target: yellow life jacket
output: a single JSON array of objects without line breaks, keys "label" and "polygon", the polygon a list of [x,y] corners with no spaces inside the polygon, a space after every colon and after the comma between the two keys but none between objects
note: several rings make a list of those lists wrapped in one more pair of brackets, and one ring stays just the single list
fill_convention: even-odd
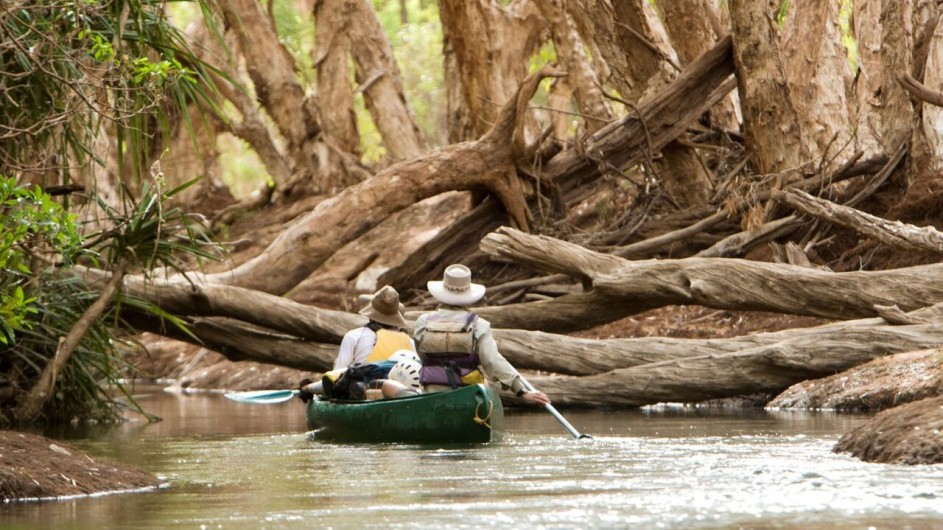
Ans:
[{"label": "yellow life jacket", "polygon": [[383,329],[380,329],[376,331],[377,339],[376,344],[367,359],[368,364],[386,360],[395,352],[399,350],[405,350],[414,351],[410,338],[405,333]]}]

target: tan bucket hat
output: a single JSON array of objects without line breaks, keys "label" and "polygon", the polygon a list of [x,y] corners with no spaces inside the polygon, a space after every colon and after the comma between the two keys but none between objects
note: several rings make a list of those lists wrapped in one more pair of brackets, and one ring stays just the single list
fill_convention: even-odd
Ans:
[{"label": "tan bucket hat", "polygon": [[383,287],[371,296],[367,297],[360,296],[360,299],[369,298],[369,305],[362,309],[359,313],[378,323],[393,326],[397,328],[406,328],[407,324],[402,314],[405,309],[403,305],[399,302],[399,296],[397,291],[392,287],[388,285]]},{"label": "tan bucket hat", "polygon": [[444,272],[443,281],[427,281],[427,287],[430,293],[439,301],[446,304],[460,306],[466,306],[478,301],[484,296],[486,289],[483,285],[472,283],[471,278],[471,270],[466,266],[459,264],[448,265]]}]

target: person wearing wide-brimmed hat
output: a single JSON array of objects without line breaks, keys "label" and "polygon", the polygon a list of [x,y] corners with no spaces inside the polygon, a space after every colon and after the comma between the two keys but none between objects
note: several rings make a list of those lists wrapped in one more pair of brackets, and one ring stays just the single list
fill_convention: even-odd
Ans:
[{"label": "person wearing wide-brimmed hat", "polygon": [[[327,374],[335,379],[342,372],[351,366],[386,361],[397,351],[404,350],[415,352],[415,343],[404,331],[408,327],[403,315],[405,308],[400,302],[398,292],[392,286],[385,286],[372,295],[360,298],[369,303],[359,313],[369,319],[367,324],[349,331],[344,335],[332,371]],[[324,393],[323,380],[313,383],[306,381],[301,384],[302,399],[309,398],[311,394]]]},{"label": "person wearing wide-brimmed hat", "polygon": [[[509,389],[524,400],[542,405],[551,402],[546,394],[538,390],[530,389],[518,372],[500,353],[491,331],[491,324],[468,309],[485,295],[486,289],[483,285],[473,283],[470,269],[464,265],[454,264],[446,267],[442,281],[427,281],[428,291],[440,304],[435,311],[420,316],[415,323],[414,336],[422,363],[420,381],[424,392],[446,391],[455,388],[484,381],[483,375],[497,382],[505,389]],[[392,394],[391,390],[385,386],[384,394]],[[406,395],[409,391],[399,391],[398,395]]]}]

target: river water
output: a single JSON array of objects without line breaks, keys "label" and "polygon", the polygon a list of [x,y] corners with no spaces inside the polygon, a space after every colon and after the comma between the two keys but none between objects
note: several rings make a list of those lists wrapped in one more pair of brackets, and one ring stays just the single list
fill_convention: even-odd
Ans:
[{"label": "river water", "polygon": [[473,528],[621,529],[625,528],[888,529],[943,529],[943,466],[904,466],[869,464],[830,451],[841,434],[869,419],[865,416],[832,413],[661,407],[627,411],[562,411],[575,427],[594,439],[576,440],[546,411],[507,411],[504,440],[488,445],[457,447],[333,444],[311,440],[304,432],[303,405],[297,400],[272,406],[234,403],[217,394],[179,396],[153,389],[138,398],[147,410],[165,419],[154,424],[136,420],[114,427],[55,434],[59,438],[92,454],[143,468],[163,478],[167,485],[159,490],[56,501],[0,505],[0,529],[337,529],[392,528],[412,529]]}]

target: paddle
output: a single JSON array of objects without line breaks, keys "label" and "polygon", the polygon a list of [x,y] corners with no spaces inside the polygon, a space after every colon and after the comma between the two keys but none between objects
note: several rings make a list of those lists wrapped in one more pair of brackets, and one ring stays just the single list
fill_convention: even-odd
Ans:
[{"label": "paddle", "polygon": [[[591,435],[583,434],[576,430],[550,403],[544,405],[544,408],[554,416],[569,432],[575,439],[592,439]],[[536,390],[527,380],[520,376],[521,381],[527,391],[531,392]]]},{"label": "paddle", "polygon": [[261,390],[257,391],[229,392],[225,394],[225,397],[238,402],[256,404],[271,404],[284,402],[291,399],[301,392],[298,390]]}]

